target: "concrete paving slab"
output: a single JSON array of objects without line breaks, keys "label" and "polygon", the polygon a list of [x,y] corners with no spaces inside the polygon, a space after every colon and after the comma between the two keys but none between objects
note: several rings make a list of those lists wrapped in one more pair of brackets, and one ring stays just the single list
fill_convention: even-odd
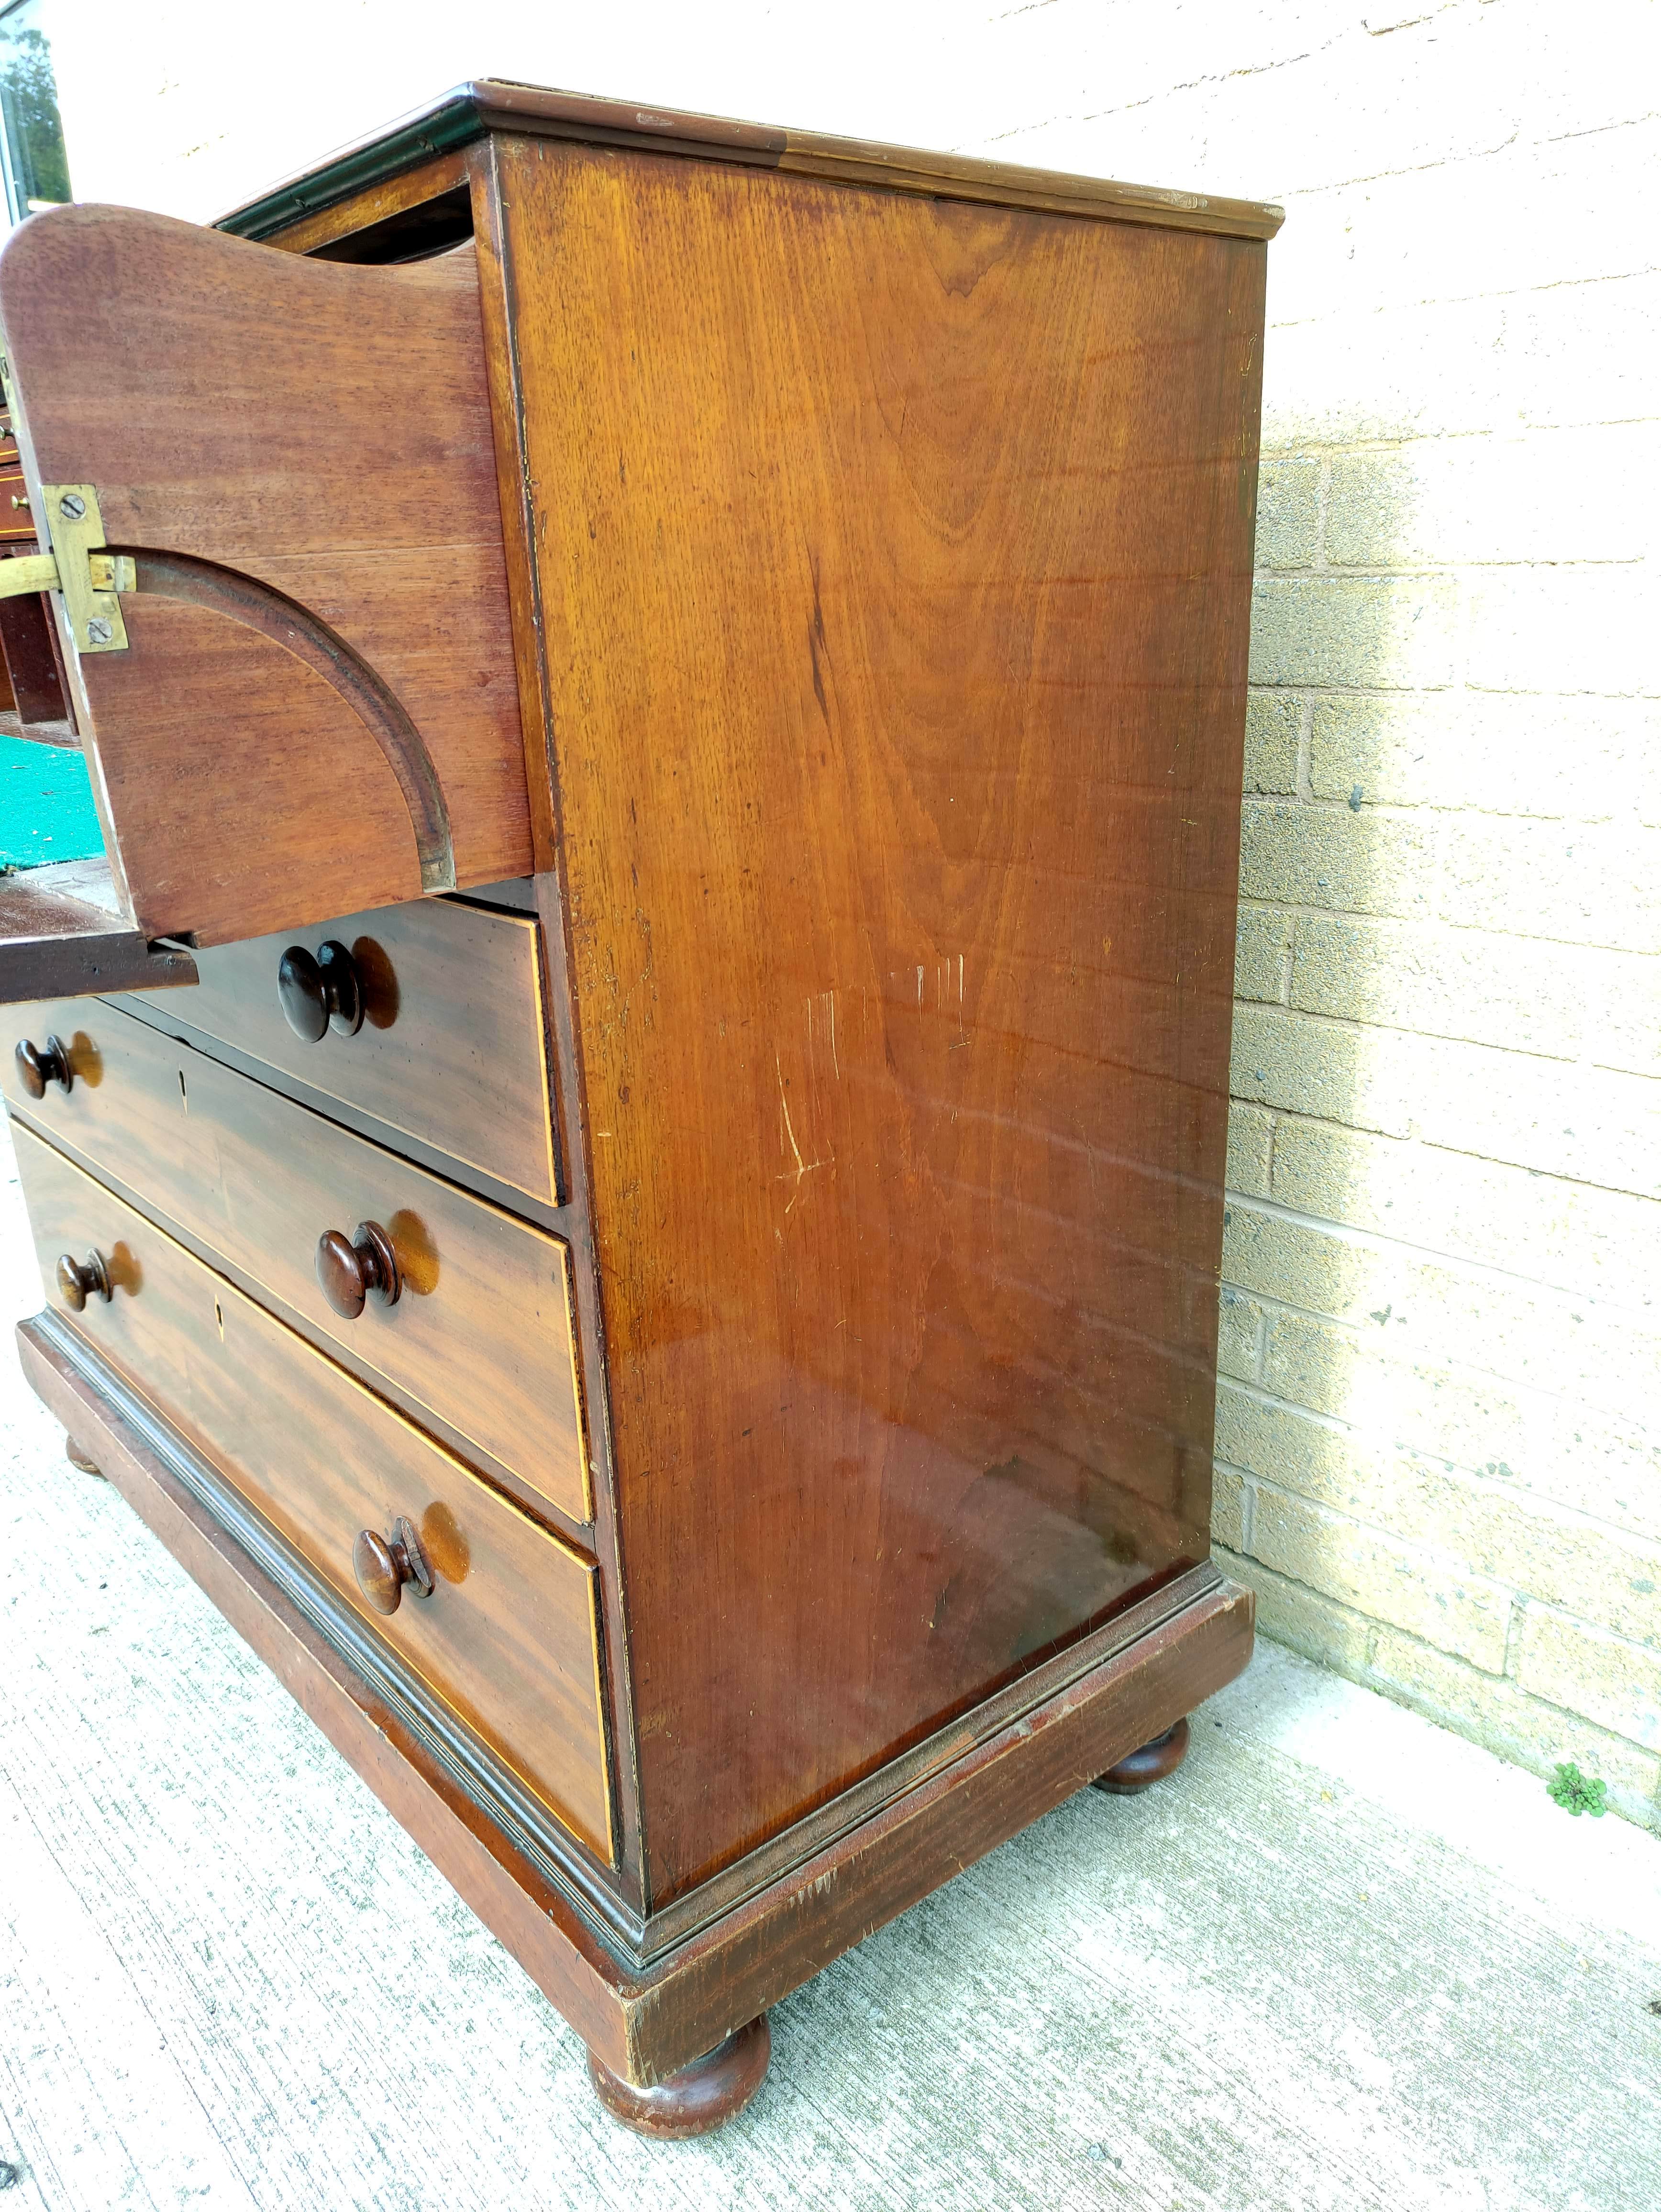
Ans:
[{"label": "concrete paving slab", "polygon": [[1661,1841],[1614,1819],[1571,1820],[1530,1776],[1274,1647],[1197,1717],[1188,1765],[1144,1798],[1083,1794],[871,1940],[776,2010],[773,2073],[748,2114],[703,2143],[650,2147],[610,2124],[589,2095],[580,2044],[113,1492],[66,1466],[60,1432],[24,1389],[9,1349],[9,1320],[40,1303],[14,1182],[0,1188],[0,1287],[8,1335],[0,1377],[0,2157],[20,2169],[10,2205],[72,2212],[185,2206],[427,2212],[923,2207],[937,2212],[1653,2212],[1661,2203]]}]

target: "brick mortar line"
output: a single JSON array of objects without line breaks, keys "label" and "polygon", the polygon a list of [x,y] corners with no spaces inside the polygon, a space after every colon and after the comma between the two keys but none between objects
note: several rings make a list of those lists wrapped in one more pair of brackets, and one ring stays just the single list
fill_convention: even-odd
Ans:
[{"label": "brick mortar line", "polygon": [[[1414,1353],[1392,1364],[1417,1367],[1431,1366],[1457,1385],[1472,1387],[1474,1380],[1524,1399],[1537,1401],[1602,1425],[1632,1424],[1643,1431],[1642,1418],[1585,1393],[1547,1390],[1517,1376],[1455,1358]],[[1365,1350],[1367,1342],[1360,1326],[1312,1310],[1299,1307],[1225,1279],[1219,1288],[1258,1304],[1265,1312],[1311,1321],[1335,1331],[1342,1331]],[[1257,1376],[1243,1377],[1219,1366],[1218,1376],[1239,1388],[1261,1391],[1281,1405],[1312,1417],[1319,1411],[1272,1389],[1267,1379],[1267,1334],[1256,1354]],[[1422,1457],[1457,1463],[1442,1447],[1411,1443],[1404,1447]],[[1347,1423],[1347,1432],[1354,1436],[1384,1433]]]},{"label": "brick mortar line", "polygon": [[[1383,1356],[1396,1364],[1429,1365],[1459,1382],[1473,1376],[1561,1407],[1585,1410],[1605,1421],[1633,1420],[1644,1428],[1643,1419],[1579,1390],[1549,1390],[1518,1376],[1446,1354],[1416,1351],[1402,1357],[1386,1352]],[[1342,1334],[1364,1350],[1390,1342],[1387,1337],[1368,1338],[1361,1323],[1267,1292],[1224,1275],[1220,1277],[1219,1290],[1250,1301],[1266,1312],[1311,1322]],[[1133,1341],[1140,1340],[1128,1329],[1123,1333]],[[1238,1383],[1247,1378],[1229,1376]]]},{"label": "brick mortar line", "polygon": [[[1630,283],[1661,275],[1661,262],[1646,262],[1634,268],[1600,271],[1590,276],[1564,276],[1531,285],[1518,285],[1502,289],[1385,301],[1365,311],[1373,316],[1421,313],[1440,307],[1481,305],[1494,301],[1530,299],[1561,291],[1589,289],[1597,284]],[[1265,323],[1266,336],[1273,331],[1311,329],[1363,311],[1342,308]],[[1288,205],[1292,198],[1313,195],[1287,195],[1281,204]]]},{"label": "brick mortar line", "polygon": [[[1239,1556],[1274,1580],[1328,1607],[1360,1631],[1387,1631],[1446,1663],[1466,1668],[1478,1682],[1502,1682],[1530,1709],[1577,1723],[1624,1751],[1654,1759],[1658,1756],[1652,1747],[1640,1745],[1573,1708],[1561,1705],[1521,1684],[1514,1676],[1497,1677],[1409,1631],[1367,1613],[1247,1554],[1235,1554],[1226,1545],[1220,1548],[1230,1556]],[[1375,1661],[1373,1635],[1366,1636],[1366,1656],[1358,1664],[1359,1676],[1366,1685],[1440,1719],[1453,1732],[1480,1741],[1472,1730],[1482,1724],[1389,1674]],[[1634,1799],[1652,1814],[1661,1808],[1661,1783],[1654,1796]],[[1326,1661],[1335,1671],[1345,1672],[1343,1661]],[[1495,1727],[1503,1724],[1501,1713],[1490,1716]],[[1264,1629],[1272,1642],[1287,1640]],[[1508,1759],[1508,1763],[1521,1765],[1529,1771],[1525,1760]]]},{"label": "brick mortar line", "polygon": [[1540,691],[1516,684],[1475,684],[1467,677],[1450,677],[1446,684],[1311,684],[1306,677],[1291,677],[1283,684],[1267,684],[1260,679],[1247,684],[1247,692],[1255,692],[1262,699],[1280,699],[1294,692],[1313,692],[1324,699],[1547,699],[1561,703],[1577,699],[1599,699],[1603,702],[1636,702],[1640,706],[1653,706],[1661,696],[1661,690],[1590,690],[1581,683],[1566,691],[1563,685]]},{"label": "brick mortar line", "polygon": [[[1581,686],[1539,690],[1523,687],[1486,684],[1459,675],[1443,684],[1418,684],[1396,686],[1329,684],[1320,687],[1321,695],[1335,698],[1359,697],[1387,699],[1436,698],[1468,696],[1481,698],[1533,698],[1559,702],[1591,701],[1653,704],[1661,700],[1661,690],[1643,689],[1608,691]],[[1282,684],[1254,680],[1248,684],[1248,691],[1266,697],[1311,692],[1317,689],[1304,678],[1293,678]]]},{"label": "brick mortar line", "polygon": [[[1453,1045],[1469,1052],[1500,1054],[1515,1060],[1538,1062],[1542,1072],[1554,1068],[1577,1068],[1625,1084],[1661,1085],[1661,1076],[1598,1061],[1588,1053],[1553,1054],[1520,1045],[1502,1045],[1433,1030],[1417,1030],[1297,1005],[1288,998],[1259,999],[1237,994],[1232,1003],[1237,1012],[1262,1010],[1276,1012],[1361,1041],[1372,1035],[1381,1038],[1409,1037],[1431,1045]],[[1231,1103],[1253,1105],[1303,1120],[1330,1121],[1331,1116],[1306,1115],[1294,1106],[1276,1107],[1263,1100],[1231,1092]],[[1284,913],[1300,911],[1268,902],[1241,902],[1243,910]],[[1469,1155],[1456,1145],[1437,1146],[1464,1157],[1486,1158],[1500,1165],[1522,1165],[1496,1154]],[[1594,1184],[1587,1187],[1631,1195],[1661,1196],[1661,1193],[1632,1190],[1628,1186]],[[1341,1122],[1336,1125],[1367,1135],[1386,1136],[1390,1133],[1360,1123]],[[1288,969],[1294,950],[1290,946],[1282,956],[1283,970]],[[1524,1172],[1553,1175],[1555,1171],[1524,1169]],[[1289,975],[1283,973],[1282,988],[1290,989]]]},{"label": "brick mortar line", "polygon": [[[1492,685],[1451,682],[1447,684],[1395,686],[1360,684],[1347,684],[1300,678],[1279,684],[1248,678],[1247,695],[1280,700],[1298,694],[1317,702],[1325,699],[1347,700],[1361,697],[1390,701],[1415,697],[1444,698],[1457,693],[1470,692],[1480,697],[1518,697],[1559,702],[1588,697],[1626,699],[1650,704],[1656,695],[1640,692],[1617,694],[1590,694],[1579,690],[1523,687],[1501,690]],[[1348,572],[1326,571],[1328,575]]]},{"label": "brick mortar line", "polygon": [[[1555,1611],[1573,1623],[1597,1628],[1641,1651],[1648,1648],[1582,1616],[1531,1596],[1517,1581],[1476,1567],[1458,1554],[1365,1519],[1361,1515],[1336,1508],[1274,1480],[1239,1468],[1231,1462],[1214,1460],[1214,1464],[1274,1497],[1302,1504],[1414,1554],[1423,1561],[1452,1569],[1455,1580],[1461,1577],[1509,1599],[1513,1609],[1519,1601],[1539,1603],[1542,1610]],[[1502,1669],[1480,1668],[1483,1673],[1499,1676]],[[1370,1614],[1364,1617],[1377,1620],[1382,1617]]]},{"label": "brick mortar line", "polygon": [[1503,1673],[1507,1679],[1518,1682],[1518,1667],[1520,1659],[1525,1606],[1513,1602],[1507,1629],[1503,1660]]},{"label": "brick mortar line", "polygon": [[[1639,1319],[1661,1334],[1661,1310],[1614,1304],[1599,1295],[1553,1284],[1542,1277],[1524,1275],[1494,1262],[1474,1260],[1409,1239],[1293,1206],[1286,1201],[1230,1189],[1226,1192],[1226,1204],[1326,1233],[1335,1241],[1381,1254],[1408,1252],[1453,1269],[1478,1280],[1523,1285],[1534,1291],[1545,1291],[1567,1304],[1572,1300],[1628,1319]],[[1427,1152],[1443,1148],[1421,1144]]]},{"label": "brick mortar line", "polygon": [[[1525,137],[1521,122],[1498,141],[1465,150],[1439,154],[1430,160],[1376,172],[1360,173],[1328,183],[1281,191],[1281,202],[1287,206],[1400,179],[1428,177],[1442,171],[1456,171],[1509,157],[1536,172],[1542,170],[1540,149],[1614,131],[1649,130],[1659,120],[1652,110],[1634,116],[1621,117],[1578,131]],[[1181,83],[1126,106],[1100,112],[1104,118],[1123,114],[1134,107],[1171,100],[1179,93],[1220,82],[1219,77],[1208,77]],[[1288,67],[1327,52],[1345,41],[1346,33],[1341,32],[1310,52],[1267,67]],[[1455,6],[1432,7],[1420,22],[1457,10]],[[1354,42],[1352,30],[1348,35],[1356,58],[1366,51]],[[1093,113],[1081,119],[1098,119]]]},{"label": "brick mortar line", "polygon": [[[1510,1481],[1442,1453],[1391,1438],[1390,1449],[1433,1463],[1443,1472],[1455,1472],[1469,1483],[1493,1492],[1506,1504],[1533,1506],[1547,1519],[1559,1515],[1573,1523],[1624,1545],[1634,1543],[1644,1548],[1661,1548],[1661,1537],[1623,1526],[1543,1494],[1518,1481]],[[1227,1376],[1219,1377],[1271,1410],[1299,1415],[1344,1442],[1366,1441],[1368,1431],[1279,1395],[1263,1384]],[[1214,1465],[1224,1466],[1246,1480],[1275,1482],[1275,1478],[1262,1476],[1214,1453]]]},{"label": "brick mortar line", "polygon": [[[1463,428],[1380,434],[1357,439],[1316,434],[1259,450],[1261,463],[1316,459],[1324,455],[1365,454],[1463,443],[1483,439],[1514,443],[1535,437],[1572,436],[1648,428],[1661,422],[1661,414],[1649,410],[1636,416],[1574,416],[1550,421],[1527,416],[1508,417],[1506,421]],[[1283,329],[1315,328],[1322,319],[1342,319],[1339,317],[1269,326]],[[1616,277],[1593,282],[1626,283],[1633,279]],[[1402,312],[1386,308],[1377,313]]]},{"label": "brick mortar line", "polygon": [[[1527,556],[1472,558],[1426,556],[1389,568],[1378,562],[1332,562],[1323,566],[1254,567],[1254,581],[1305,582],[1351,581],[1378,583],[1445,577],[1463,579],[1496,572],[1579,570],[1642,569],[1651,565],[1651,556],[1640,553],[1626,556]],[[1288,687],[1259,683],[1255,688],[1274,690]]]},{"label": "brick mortar line", "polygon": [[1273,792],[1256,788],[1243,793],[1242,808],[1253,807],[1298,807],[1318,813],[1348,811],[1412,821],[1424,815],[1470,817],[1482,823],[1524,822],[1573,830],[1594,830],[1628,823],[1651,834],[1661,826],[1661,821],[1646,820],[1640,812],[1587,814],[1505,811],[1472,801],[1431,797],[1421,799],[1363,800],[1360,811],[1350,808],[1348,796],[1333,797],[1297,791]]},{"label": "brick mortar line", "polygon": [[[1391,822],[1404,821],[1410,825],[1427,811],[1439,817],[1454,815],[1487,820],[1493,811],[1470,802],[1429,799],[1425,801],[1369,799],[1364,795],[1360,807],[1352,805],[1348,794],[1329,796],[1318,793],[1245,791],[1241,800],[1243,826],[1247,812],[1309,813],[1320,817],[1349,816],[1359,825],[1366,817]],[[1596,817],[1535,816],[1523,818],[1563,827],[1573,833],[1612,825],[1621,830],[1628,825],[1654,836],[1659,825],[1646,822],[1635,813]],[[1515,816],[1495,815],[1495,820],[1515,820]]]},{"label": "brick mortar line", "polygon": [[[1555,1064],[1574,1064],[1585,1057],[1581,1053],[1555,1052],[1522,1045],[1498,1044],[1453,1032],[1421,1028],[1287,1001],[1255,999],[1236,991],[1232,1002],[1237,1008],[1275,1005],[1311,1019],[1350,1029],[1421,1037],[1427,1042],[1462,1044],[1478,1050],[1510,1053]],[[1350,910],[1297,907],[1279,900],[1241,901],[1243,912],[1335,921],[1404,922],[1409,927],[1436,929],[1441,925],[1416,924],[1405,917],[1367,915]],[[1607,953],[1623,959],[1652,960],[1661,974],[1661,949],[1652,955],[1629,948],[1567,944],[1566,949],[1593,957]],[[1451,939],[1456,945],[1467,939],[1488,938],[1501,945],[1514,944],[1523,947],[1565,942],[1472,928]],[[1639,1069],[1623,1069],[1607,1063],[1605,1073],[1631,1075],[1635,1081],[1658,1080]]]},{"label": "brick mortar line", "polygon": [[1497,931],[1475,924],[1463,925],[1439,915],[1423,921],[1410,914],[1372,911],[1358,908],[1295,905],[1285,901],[1262,902],[1302,916],[1350,921],[1393,923],[1405,927],[1447,931],[1454,939],[1483,938],[1520,946],[1555,945],[1573,952],[1661,960],[1661,943],[1653,946],[1552,935],[1541,931]]},{"label": "brick mortar line", "polygon": [[1508,424],[1452,430],[1385,434],[1352,439],[1314,437],[1260,449],[1260,465],[1303,460],[1312,462],[1342,455],[1365,456],[1485,441],[1496,444],[1514,444],[1535,438],[1569,437],[1661,424],[1661,410],[1634,417],[1591,418],[1580,422],[1531,423],[1520,430]]},{"label": "brick mortar line", "polygon": [[[1585,1054],[1556,1054],[1431,1031],[1409,1030],[1392,1024],[1364,1022],[1354,1017],[1329,1014],[1285,1000],[1241,997],[1233,1001],[1237,1010],[1278,1012],[1354,1039],[1410,1037],[1432,1046],[1451,1045],[1475,1053],[1503,1054],[1513,1060],[1537,1063],[1540,1070],[1579,1068],[1593,1075],[1610,1077],[1616,1084],[1661,1085],[1661,1077],[1597,1061]],[[1347,1122],[1293,1106],[1276,1106],[1262,1099],[1230,1091],[1231,1103],[1253,1105],[1299,1120],[1329,1123],[1362,1135],[1385,1137],[1390,1134],[1369,1124]],[[1435,1146],[1463,1157],[1486,1157],[1497,1165],[1518,1166],[1525,1173],[1555,1176],[1555,1170],[1530,1169],[1500,1154],[1473,1155],[1459,1145],[1441,1144]],[[1624,1185],[1587,1184],[1588,1188],[1649,1198],[1661,1195],[1650,1190],[1633,1191]]]},{"label": "brick mortar line", "polygon": [[[1413,1447],[1395,1446],[1433,1464],[1438,1473],[1457,1476],[1460,1483],[1506,1509],[1530,1506],[1539,1510],[1539,1519],[1565,1523],[1569,1534],[1591,1533],[1623,1548],[1661,1559],[1661,1538],[1628,1529],[1555,1500],[1542,1500],[1524,1486],[1446,1459],[1445,1455],[1420,1452]],[[1263,1484],[1277,1493],[1290,1496],[1384,1534],[1396,1534],[1367,1519],[1364,1510],[1330,1505],[1281,1475],[1265,1475],[1214,1453],[1214,1464],[1248,1482]],[[1281,1407],[1302,1412],[1258,1385],[1238,1384]],[[1473,1566],[1471,1571],[1513,1589],[1518,1585]],[[1638,1649],[1653,1650],[1654,1647],[1615,1631],[1609,1631]],[[1420,1549],[1434,1550],[1438,1547],[1403,1535],[1399,1540]],[[1351,1429],[1339,1431],[1348,1438],[1360,1433]]]},{"label": "brick mortar line", "polygon": [[[1465,1152],[1459,1147],[1420,1137],[1398,1138],[1380,1131],[1360,1129],[1327,1116],[1303,1112],[1296,1109],[1268,1105],[1266,1102],[1230,1092],[1229,1103],[1257,1108],[1298,1125],[1331,1131],[1340,1135],[1399,1147],[1402,1151],[1442,1154],[1451,1160],[1479,1160],[1510,1173],[1525,1176],[1533,1181],[1602,1195],[1635,1200],[1640,1205],[1661,1206],[1661,1201],[1644,1193],[1629,1192],[1550,1170],[1531,1168],[1491,1155]],[[1469,1260],[1462,1263],[1474,1267],[1492,1267],[1500,1273],[1515,1274],[1516,1271],[1501,1268],[1498,1263]],[[1281,1203],[1242,1192],[1239,1198],[1255,1204]],[[1391,1238],[1383,1231],[1364,1231],[1396,1243],[1409,1244],[1413,1240]],[[1427,1033],[1402,1030],[1390,1033],[1420,1036]],[[1547,1279],[1518,1276],[1516,1279],[1543,1281]],[[1566,1294],[1577,1295],[1573,1285],[1566,1285]],[[1561,1066],[1578,1066],[1586,1063],[1563,1061]],[[1317,1221],[1330,1218],[1311,1215],[1308,1218]],[[1594,1299],[1597,1294],[1589,1291],[1585,1295]],[[1428,1252],[1437,1248],[1421,1247]]]},{"label": "brick mortar line", "polygon": [[[1413,1030],[1394,1024],[1357,1022],[1357,1030],[1374,1031],[1382,1037],[1411,1037],[1433,1045],[1450,1044],[1480,1052],[1514,1053],[1518,1059],[1539,1060],[1551,1067],[1579,1068],[1627,1082],[1646,1084],[1661,1080],[1647,1073],[1596,1059],[1591,1054],[1561,1055],[1535,1053],[1439,1030]],[[1281,1115],[1293,1121],[1331,1127],[1349,1134],[1404,1144],[1416,1140],[1390,1137],[1388,1133],[1293,1106],[1275,1105],[1263,1099],[1230,1091],[1230,1103]],[[1656,1202],[1652,1194],[1620,1186],[1599,1184],[1548,1170],[1534,1169],[1497,1154],[1472,1153],[1457,1146],[1421,1139],[1428,1149],[1445,1151],[1456,1157],[1481,1158],[1535,1177],[1572,1183],[1577,1187],[1620,1196],[1635,1196]],[[1314,1011],[1281,1000],[1235,1000],[1236,1009],[1270,1009],[1341,1026],[1354,1018],[1317,1015]]]},{"label": "brick mortar line", "polygon": [[[1241,810],[1254,806],[1265,812],[1275,806],[1283,812],[1296,809],[1307,814],[1346,814],[1359,822],[1364,814],[1378,821],[1415,821],[1421,814],[1473,814],[1487,817],[1487,809],[1465,801],[1436,801],[1433,799],[1363,799],[1358,808],[1349,806],[1349,796],[1325,796],[1325,792],[1242,792]],[[1580,828],[1579,817],[1555,817],[1551,814],[1533,814],[1527,821],[1573,821]],[[1499,821],[1515,821],[1515,817],[1501,816]],[[1585,827],[1599,827],[1599,823],[1585,823]],[[1612,814],[1600,820],[1615,821]],[[1639,827],[1648,827],[1648,823],[1639,823]]]}]

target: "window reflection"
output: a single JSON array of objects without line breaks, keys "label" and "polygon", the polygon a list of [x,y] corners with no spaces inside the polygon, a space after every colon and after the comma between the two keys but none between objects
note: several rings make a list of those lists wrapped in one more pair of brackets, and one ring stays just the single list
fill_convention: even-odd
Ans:
[{"label": "window reflection", "polygon": [[22,0],[0,13],[0,155],[8,212],[14,224],[41,209],[69,202],[71,195],[50,48],[40,22],[42,0]]}]

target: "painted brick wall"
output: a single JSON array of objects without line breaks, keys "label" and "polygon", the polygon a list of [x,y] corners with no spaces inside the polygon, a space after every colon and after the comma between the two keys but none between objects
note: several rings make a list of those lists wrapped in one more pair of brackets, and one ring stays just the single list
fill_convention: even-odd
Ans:
[{"label": "painted brick wall", "polygon": [[1273,248],[1226,1263],[1216,1537],[1258,1592],[1263,1629],[1540,1769],[1573,1756],[1632,1817],[1661,1826],[1661,605],[1656,591],[1661,283],[1649,180],[1661,165],[1656,9],[1639,0],[1322,4],[1320,0],[1050,0],[1001,8],[948,0],[847,0],[835,19],[746,0],[581,10],[479,0],[461,17],[426,0],[292,0],[280,34],[202,0],[153,0],[76,41],[82,11],[58,7],[65,111],[77,190],[201,217],[470,72],[499,75],[1283,202],[1288,222]]},{"label": "painted brick wall", "polygon": [[[1654,562],[1661,407],[1652,361],[1661,302],[1654,246],[1633,219],[1658,137],[1630,88],[1656,79],[1652,16],[1615,8],[1575,16],[1497,3],[1368,17],[1322,52],[1285,64],[1315,128],[1289,134],[1275,177],[1288,223],[1274,252],[1242,884],[1215,1536],[1258,1593],[1265,1630],[1542,1771],[1572,1756],[1634,1818],[1661,1826],[1661,1313],[1654,1292],[1661,1215],[1661,603]],[[1250,95],[1219,88],[1234,134]]]}]

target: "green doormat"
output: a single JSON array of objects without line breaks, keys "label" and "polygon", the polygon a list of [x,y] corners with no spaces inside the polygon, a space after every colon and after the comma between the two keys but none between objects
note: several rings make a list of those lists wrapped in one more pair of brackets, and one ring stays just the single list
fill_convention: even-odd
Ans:
[{"label": "green doormat", "polygon": [[79,751],[0,735],[0,866],[26,868],[101,855],[103,848],[84,759]]}]

